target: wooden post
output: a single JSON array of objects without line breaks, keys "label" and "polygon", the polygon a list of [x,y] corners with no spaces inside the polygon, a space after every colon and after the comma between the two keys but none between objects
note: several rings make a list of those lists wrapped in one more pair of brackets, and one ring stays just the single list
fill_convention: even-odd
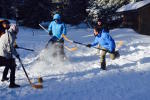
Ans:
[{"label": "wooden post", "polygon": [[141,20],[141,14],[139,10],[138,12],[138,32],[141,33],[141,23],[142,25]]}]

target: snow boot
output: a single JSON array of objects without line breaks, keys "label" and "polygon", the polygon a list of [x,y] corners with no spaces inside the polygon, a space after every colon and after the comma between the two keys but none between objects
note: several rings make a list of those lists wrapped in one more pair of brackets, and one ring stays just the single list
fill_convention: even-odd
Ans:
[{"label": "snow boot", "polygon": [[120,56],[119,51],[115,51],[115,58],[119,58]]},{"label": "snow boot", "polygon": [[101,66],[102,71],[103,70],[106,70],[106,67],[105,66]]},{"label": "snow boot", "polygon": [[2,80],[2,82],[10,80],[9,79],[7,76],[6,78],[2,78],[1,82]]},{"label": "snow boot", "polygon": [[9,88],[17,88],[21,86],[14,83],[10,83]]},{"label": "snow boot", "polygon": [[106,70],[106,63],[104,62],[102,63],[101,64],[101,68],[102,70]]}]

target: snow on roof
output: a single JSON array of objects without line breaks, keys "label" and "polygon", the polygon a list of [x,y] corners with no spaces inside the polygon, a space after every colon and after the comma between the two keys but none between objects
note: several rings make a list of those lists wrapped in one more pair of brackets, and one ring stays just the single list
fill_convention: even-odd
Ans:
[{"label": "snow on roof", "polygon": [[137,2],[133,3],[129,3],[129,4],[123,6],[116,11],[116,12],[120,12],[132,10],[135,10],[144,6],[150,3],[150,0],[145,0]]}]

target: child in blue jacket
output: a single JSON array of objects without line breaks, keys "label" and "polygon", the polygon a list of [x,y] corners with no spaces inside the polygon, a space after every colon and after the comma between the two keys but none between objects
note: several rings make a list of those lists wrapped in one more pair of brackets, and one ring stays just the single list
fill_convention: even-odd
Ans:
[{"label": "child in blue jacket", "polygon": [[95,27],[94,30],[95,39],[93,43],[92,44],[88,44],[87,47],[90,47],[95,46],[99,44],[101,49],[103,49],[100,55],[100,60],[101,68],[104,70],[106,70],[106,62],[105,57],[107,52],[110,53],[110,57],[113,61],[118,55],[119,57],[119,52],[117,51],[115,51],[116,45],[114,40],[109,34],[109,32],[107,28],[105,27],[104,26],[101,32],[98,27]]},{"label": "child in blue jacket", "polygon": [[65,24],[61,21],[61,16],[59,14],[55,14],[53,17],[53,21],[49,24],[48,30],[50,35],[52,35],[52,38],[51,38],[46,46],[47,48],[49,44],[49,43],[53,44],[56,49],[60,49],[58,50],[59,52],[55,52],[54,55],[58,55],[56,54],[59,53],[62,58],[66,57],[65,56],[64,49],[64,40],[62,36],[62,34],[66,35],[66,28]]}]

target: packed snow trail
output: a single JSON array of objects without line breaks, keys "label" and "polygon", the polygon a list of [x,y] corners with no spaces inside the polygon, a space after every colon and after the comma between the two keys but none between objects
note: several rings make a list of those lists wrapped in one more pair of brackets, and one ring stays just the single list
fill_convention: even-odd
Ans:
[{"label": "packed snow trail", "polygon": [[[150,42],[149,40],[150,36],[139,35],[131,29],[117,29],[111,30],[111,34],[113,38],[117,41],[124,40],[124,45],[120,49],[121,58],[115,60],[111,60],[108,55],[106,59],[107,65],[107,70],[105,71],[101,70],[99,64],[99,55],[96,54],[98,50],[91,48],[87,48],[83,46],[78,45],[78,50],[74,52],[65,51],[68,58],[65,62],[61,62],[58,58],[54,59],[50,56],[53,50],[51,49],[46,50],[42,50],[49,39],[49,36],[42,30],[35,30],[27,28],[21,27],[20,26],[20,30],[17,42],[19,46],[35,49],[38,52],[33,53],[21,50],[18,50],[28,73],[33,82],[36,83],[39,76],[43,77],[44,82],[43,83],[44,88],[40,90],[37,90],[30,87],[22,69],[19,67],[16,73],[16,83],[18,83],[23,87],[16,89],[8,89],[8,82],[4,83],[0,82],[0,100],[34,100],[32,99],[40,100],[44,100],[48,99],[53,100],[149,100],[150,96],[149,94],[150,90],[149,84],[150,82]],[[68,33],[67,38],[84,43],[91,43],[94,38],[92,29],[88,29],[82,25],[73,27],[68,26]],[[1,77],[3,69],[4,68],[0,67]],[[69,45],[69,43],[65,42],[65,45]],[[38,56],[42,59],[37,60]],[[16,63],[20,66],[19,62]],[[33,30],[35,34],[32,33]]]}]

